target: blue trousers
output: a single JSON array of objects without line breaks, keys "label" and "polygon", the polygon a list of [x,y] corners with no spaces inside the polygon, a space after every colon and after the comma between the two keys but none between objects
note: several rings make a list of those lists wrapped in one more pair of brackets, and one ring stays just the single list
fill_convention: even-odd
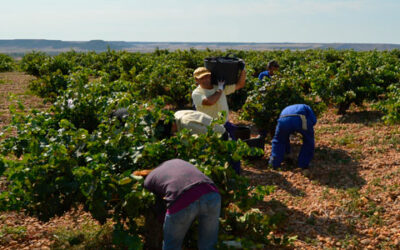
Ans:
[{"label": "blue trousers", "polygon": [[238,139],[235,137],[235,133],[238,127],[237,126],[233,124],[228,121],[224,124],[224,126],[229,135],[231,139],[236,141]]},{"label": "blue trousers", "polygon": [[221,206],[221,197],[219,193],[215,192],[211,192],[200,197],[201,198],[192,203],[187,207],[174,214],[165,214],[164,231],[163,250],[171,250],[182,249],[182,244],[186,233],[192,223],[197,217],[199,221],[198,249],[203,250],[208,250],[215,249],[215,246],[218,240],[219,219]]},{"label": "blue trousers", "polygon": [[303,144],[300,152],[298,158],[298,166],[302,168],[308,168],[309,164],[313,157],[314,153],[315,146],[314,131],[312,123],[308,122],[307,126],[307,130],[303,130],[300,117],[295,116],[291,116],[278,119],[278,125],[277,123],[275,134],[272,141],[272,150],[270,159],[269,163],[275,168],[278,168],[282,162],[284,158],[284,153],[290,153],[290,139],[289,141],[290,134],[297,132],[303,135]]}]

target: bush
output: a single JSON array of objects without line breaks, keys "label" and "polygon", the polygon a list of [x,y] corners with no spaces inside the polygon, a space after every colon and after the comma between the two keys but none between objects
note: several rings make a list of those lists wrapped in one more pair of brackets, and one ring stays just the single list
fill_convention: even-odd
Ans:
[{"label": "bush", "polygon": [[45,62],[48,58],[48,56],[43,52],[39,52],[33,51],[30,53],[28,53],[24,55],[20,63],[20,68],[24,71],[34,76],[39,77],[41,76],[40,71],[40,69]]},{"label": "bush", "polygon": [[63,75],[62,72],[58,71],[49,75],[46,75],[41,78],[31,80],[29,87],[32,91],[34,93],[40,97],[44,98],[46,102],[47,101],[53,102],[56,98],[62,91],[66,89],[69,82],[70,77],[67,75]]},{"label": "bush", "polygon": [[167,58],[169,57],[160,57],[154,60],[153,64],[149,64],[133,78],[134,89],[141,93],[142,98],[146,99],[150,99],[158,97],[164,97],[167,103],[179,108],[187,107],[191,102],[191,92],[195,87],[194,81],[192,76],[193,70],[185,68],[177,61]]},{"label": "bush", "polygon": [[384,123],[393,124],[400,123],[400,84],[394,84],[388,87],[387,98],[378,102],[378,103],[374,105],[376,108],[384,112],[386,114],[381,118],[386,122]]},{"label": "bush", "polygon": [[317,115],[324,106],[316,103],[302,94],[301,89],[296,84],[295,79],[282,79],[272,84],[263,81],[263,85],[249,93],[249,95],[243,107],[242,117],[255,123],[258,128],[266,133],[272,136],[275,130],[276,122],[279,117],[281,111],[286,107],[293,104],[309,104]]},{"label": "bush", "polygon": [[13,58],[12,58],[9,56],[4,54],[0,54],[0,72],[4,72],[11,71],[15,68],[15,64]]},{"label": "bush", "polygon": [[[249,209],[262,201],[264,196],[273,190],[269,187],[251,187],[247,179],[236,175],[232,168],[228,166],[228,162],[240,160],[244,156],[252,156],[263,153],[258,149],[251,149],[244,142],[224,141],[210,129],[208,134],[193,137],[186,130],[170,138],[159,138],[155,124],[161,119],[169,120],[173,119],[173,113],[163,109],[165,103],[158,99],[148,103],[138,102],[134,92],[130,92],[130,85],[121,81],[116,84],[110,84],[106,78],[88,84],[85,77],[79,74],[71,77],[70,87],[58,97],[48,113],[35,111],[31,115],[21,114],[13,109],[14,116],[8,129],[14,128],[18,135],[2,140],[0,148],[4,158],[0,158],[3,174],[10,183],[5,191],[0,194],[0,208],[18,210],[23,209],[43,220],[47,220],[81,204],[94,218],[103,223],[110,217],[116,223],[114,237],[121,243],[142,245],[139,236],[146,231],[143,222],[154,202],[154,196],[143,189],[143,179],[131,175],[134,170],[153,168],[166,160],[178,158],[188,161],[195,165],[216,183],[223,198],[221,229],[221,238],[235,237],[250,242],[269,243],[271,239],[267,237],[276,223],[272,223],[267,215],[260,215]],[[124,105],[130,113],[122,127],[116,118],[108,118],[111,111]],[[251,213],[262,221],[243,221],[244,216],[251,216]],[[190,235],[188,239],[194,239],[195,235]],[[92,121],[96,126],[88,126]]]},{"label": "bush", "polygon": [[385,92],[387,86],[397,81],[398,77],[399,61],[389,54],[384,52],[380,53],[375,51],[371,52],[362,52],[346,51],[338,60],[337,56],[329,59],[327,64],[322,64],[314,69],[315,81],[311,82],[311,89],[317,94],[328,104],[333,104],[337,105],[339,114],[344,114],[352,103],[361,106],[364,101],[368,101],[377,100],[379,96]]}]

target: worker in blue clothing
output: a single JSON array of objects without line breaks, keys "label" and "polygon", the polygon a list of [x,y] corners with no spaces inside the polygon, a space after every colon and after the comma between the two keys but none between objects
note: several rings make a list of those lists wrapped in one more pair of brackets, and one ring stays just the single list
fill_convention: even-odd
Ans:
[{"label": "worker in blue clothing", "polygon": [[258,78],[260,81],[263,80],[264,77],[268,77],[270,79],[279,68],[279,65],[277,61],[273,60],[271,61],[269,61],[267,65],[267,70],[260,73],[258,77]]},{"label": "worker in blue clothing", "polygon": [[312,109],[308,105],[302,104],[294,104],[283,109],[278,120],[275,133],[272,142],[272,150],[269,162],[273,167],[275,169],[279,167],[283,160],[285,153],[290,153],[290,142],[289,138],[290,134],[297,132],[303,135],[303,143],[298,159],[298,166],[303,169],[308,168],[314,154],[315,143],[314,136],[314,128],[313,128],[317,121],[316,117]]}]

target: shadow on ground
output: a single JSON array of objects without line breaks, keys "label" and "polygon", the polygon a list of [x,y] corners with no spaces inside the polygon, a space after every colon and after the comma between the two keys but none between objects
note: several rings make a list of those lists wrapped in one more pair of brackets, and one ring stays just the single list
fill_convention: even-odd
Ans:
[{"label": "shadow on ground", "polygon": [[366,125],[375,123],[380,122],[383,115],[383,113],[379,111],[354,111],[352,112],[348,112],[342,116],[338,119],[338,122],[343,123],[360,123]]},{"label": "shadow on ground", "polygon": [[264,171],[261,173],[255,173],[250,171],[244,170],[243,171],[243,175],[244,175],[249,178],[252,183],[259,185],[273,185],[280,189],[284,190],[294,196],[304,196],[304,191],[293,186],[281,173],[274,171]]},{"label": "shadow on ground", "polygon": [[339,149],[334,149],[327,147],[318,147],[315,151],[314,157],[312,163],[312,167],[309,169],[310,173],[309,179],[318,181],[320,184],[335,188],[341,189],[356,188],[360,188],[367,183],[360,175],[359,172],[360,166],[358,161],[347,152],[343,150]]},{"label": "shadow on ground", "polygon": [[268,202],[265,202],[265,206],[269,213],[279,213],[287,218],[285,223],[280,228],[284,234],[292,234],[297,235],[299,239],[308,243],[313,244],[313,243],[317,244],[318,240],[318,236],[327,237],[336,240],[334,241],[348,240],[352,238],[358,239],[363,238],[363,235],[356,231],[352,225],[330,218],[323,214],[312,213],[308,215],[298,210],[290,209],[280,201],[274,199]]},{"label": "shadow on ground", "polygon": [[[360,188],[367,183],[360,175],[359,172],[360,167],[359,163],[354,157],[344,150],[327,147],[316,147],[314,155],[309,171],[306,177],[313,181],[317,181],[319,184],[338,189]],[[303,196],[305,192],[295,187],[278,171],[269,171],[255,172],[243,170],[243,174],[248,177],[255,184],[266,185],[275,185],[279,188],[282,189],[295,196]],[[292,153],[284,161],[281,166],[280,171],[295,171],[298,169],[297,164],[297,158],[302,144],[293,144],[292,142],[291,147]],[[257,169],[264,170],[268,168],[267,159],[251,160],[251,164],[255,166]],[[268,183],[264,182],[268,179]]]},{"label": "shadow on ground", "polygon": [[[306,177],[313,181],[317,181],[319,184],[338,189],[360,188],[367,183],[360,175],[359,172],[360,166],[358,161],[354,157],[344,150],[327,147],[316,147],[313,159],[310,165],[309,172]],[[283,171],[294,171],[298,169],[297,164],[297,158],[302,144],[291,144],[292,153],[286,159],[282,164],[280,169]]]}]

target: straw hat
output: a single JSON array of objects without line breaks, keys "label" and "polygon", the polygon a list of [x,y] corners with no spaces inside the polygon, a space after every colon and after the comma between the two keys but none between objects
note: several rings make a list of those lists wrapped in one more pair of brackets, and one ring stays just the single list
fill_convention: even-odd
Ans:
[{"label": "straw hat", "polygon": [[203,67],[198,67],[194,72],[193,74],[194,78],[199,79],[200,79],[207,75],[211,75],[211,73],[207,68]]}]

